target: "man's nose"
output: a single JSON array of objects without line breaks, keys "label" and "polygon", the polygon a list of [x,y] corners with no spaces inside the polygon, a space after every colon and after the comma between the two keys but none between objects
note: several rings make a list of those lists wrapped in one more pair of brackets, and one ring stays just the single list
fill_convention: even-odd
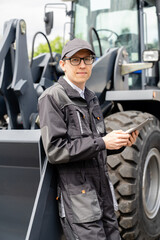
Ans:
[{"label": "man's nose", "polygon": [[81,61],[79,65],[81,67],[85,67],[84,59],[81,59]]}]

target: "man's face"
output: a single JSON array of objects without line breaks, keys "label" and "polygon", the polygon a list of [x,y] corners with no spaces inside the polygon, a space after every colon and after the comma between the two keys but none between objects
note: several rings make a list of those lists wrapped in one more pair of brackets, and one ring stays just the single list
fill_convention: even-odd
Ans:
[{"label": "man's face", "polygon": [[[84,89],[86,81],[88,80],[91,74],[92,70],[92,65],[86,65],[82,59],[81,62],[78,66],[75,66],[71,65],[70,60],[64,60],[66,61],[61,60],[60,63],[60,65],[62,69],[65,73],[65,75],[68,79],[69,80],[74,84],[79,87],[79,88]],[[72,58],[74,57],[78,57],[82,58],[91,56],[91,52],[88,50],[84,49],[77,52],[77,53],[72,56]]]}]

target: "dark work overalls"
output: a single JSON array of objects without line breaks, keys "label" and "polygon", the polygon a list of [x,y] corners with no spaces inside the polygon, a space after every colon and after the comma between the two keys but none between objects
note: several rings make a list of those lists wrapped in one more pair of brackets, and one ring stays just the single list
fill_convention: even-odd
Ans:
[{"label": "dark work overalls", "polygon": [[85,88],[85,99],[81,98],[78,92],[75,90],[61,77],[58,82],[44,92],[39,99],[39,109],[40,123],[43,143],[49,162],[56,164],[59,173],[58,186],[58,193],[59,213],[63,229],[67,240],[119,240],[120,238],[118,227],[113,205],[113,201],[110,187],[106,165],[106,152],[104,142],[101,137],[105,135],[105,128],[102,113],[97,98],[94,93]]}]

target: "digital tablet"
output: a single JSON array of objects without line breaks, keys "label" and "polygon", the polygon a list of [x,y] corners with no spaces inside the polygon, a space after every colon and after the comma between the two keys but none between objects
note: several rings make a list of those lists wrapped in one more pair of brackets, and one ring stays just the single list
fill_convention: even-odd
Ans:
[{"label": "digital tablet", "polygon": [[135,131],[136,130],[140,130],[148,123],[154,119],[152,118],[147,118],[147,119],[143,121],[143,122],[136,126],[127,130],[126,132],[125,130],[125,133],[129,133],[129,134]]}]

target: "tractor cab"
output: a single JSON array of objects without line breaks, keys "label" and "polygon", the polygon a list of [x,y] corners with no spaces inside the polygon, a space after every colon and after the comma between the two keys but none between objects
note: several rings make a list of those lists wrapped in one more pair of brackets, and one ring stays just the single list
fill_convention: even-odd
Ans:
[{"label": "tractor cab", "polygon": [[[102,1],[96,1],[92,0],[88,1],[80,0],[72,2],[72,7],[74,14],[74,26],[72,30],[75,37],[89,41],[95,51],[98,58],[103,55],[112,48],[119,48],[123,46],[125,47],[128,54],[128,61],[134,63],[142,61],[142,54],[144,50],[159,49],[158,28],[158,23],[156,13],[155,1],[141,1],[129,0],[125,2],[121,0],[117,2],[116,0]],[[129,83],[129,89],[145,89],[146,86],[153,86],[157,87],[158,81],[158,64],[154,64],[154,68],[144,71],[140,70],[129,74],[128,85]]]}]

